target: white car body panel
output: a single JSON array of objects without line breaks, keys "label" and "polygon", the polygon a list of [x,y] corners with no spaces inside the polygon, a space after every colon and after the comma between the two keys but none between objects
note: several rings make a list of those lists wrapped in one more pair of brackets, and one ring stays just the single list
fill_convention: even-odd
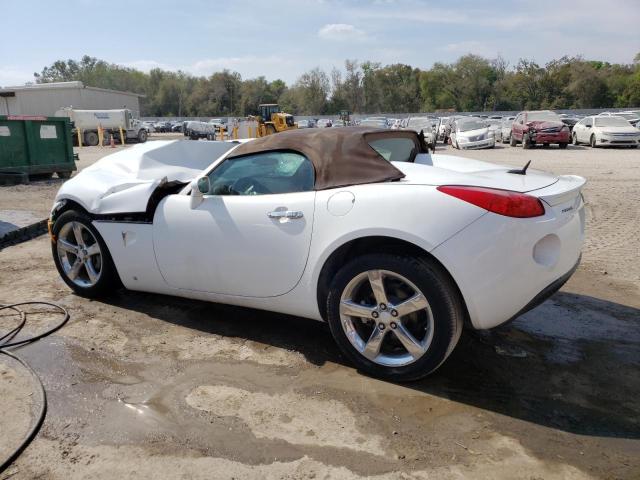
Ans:
[{"label": "white car body panel", "polygon": [[[406,176],[396,181],[297,193],[245,196],[204,196],[196,203],[191,195],[191,183],[178,193],[164,197],[157,206],[153,221],[132,222],[98,216],[93,223],[106,243],[123,284],[130,289],[245,306],[322,320],[317,297],[319,279],[325,262],[340,247],[353,240],[373,236],[400,239],[431,253],[449,271],[460,290],[475,328],[493,328],[514,316],[548,285],[571,271],[579,258],[584,232],[584,211],[580,193],[585,179],[573,176],[556,176],[530,169],[526,175],[507,174],[508,167],[447,155],[419,154],[414,163],[393,162]],[[79,174],[63,186],[55,200],[73,199],[93,214],[144,212],[153,189],[163,180],[189,182],[219,165],[235,145],[223,142],[184,142],[147,143],[107,157]],[[545,204],[545,216],[521,219],[500,216],[436,190],[437,186],[449,184],[505,189],[537,195]],[[282,221],[266,215],[277,208],[303,212],[301,218]]]},{"label": "white car body panel", "polygon": [[[206,196],[197,207],[192,208],[189,195],[170,195],[159,204],[153,220],[153,243],[159,268],[167,284],[172,287],[187,290],[198,290],[213,293],[243,296],[266,297],[282,295],[295,287],[303,273],[308,255],[314,221],[315,191],[288,194],[245,196]],[[269,211],[288,210],[302,213],[302,219],[272,219],[267,216]]]}]

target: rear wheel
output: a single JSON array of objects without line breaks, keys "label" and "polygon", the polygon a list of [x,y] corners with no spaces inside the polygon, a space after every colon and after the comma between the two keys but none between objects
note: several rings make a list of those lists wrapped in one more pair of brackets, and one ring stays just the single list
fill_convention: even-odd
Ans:
[{"label": "rear wheel", "polygon": [[52,252],[57,270],[67,285],[78,294],[87,297],[94,297],[111,292],[119,286],[119,279],[114,265],[106,245],[99,233],[92,224],[92,220],[86,214],[73,210],[69,210],[61,215],[55,222],[52,230],[55,240],[52,244]]},{"label": "rear wheel", "polygon": [[332,333],[340,349],[359,369],[368,374],[396,381],[409,381],[421,378],[436,370],[450,354],[458,341],[462,328],[464,309],[461,299],[452,281],[440,267],[427,260],[391,254],[382,253],[364,255],[356,258],[342,268],[332,282],[327,302],[328,321]]},{"label": "rear wheel", "polygon": [[89,132],[85,133],[85,144],[88,146],[97,146],[99,142],[99,139],[97,133],[93,132]]}]

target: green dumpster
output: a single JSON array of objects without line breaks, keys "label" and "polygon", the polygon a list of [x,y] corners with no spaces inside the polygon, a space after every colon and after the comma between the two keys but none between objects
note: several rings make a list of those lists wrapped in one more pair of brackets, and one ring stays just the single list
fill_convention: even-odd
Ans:
[{"label": "green dumpster", "polygon": [[0,176],[17,175],[50,175],[56,172],[60,178],[69,178],[72,171],[76,170],[71,133],[71,125],[68,117],[24,116],[17,116],[0,116]]}]

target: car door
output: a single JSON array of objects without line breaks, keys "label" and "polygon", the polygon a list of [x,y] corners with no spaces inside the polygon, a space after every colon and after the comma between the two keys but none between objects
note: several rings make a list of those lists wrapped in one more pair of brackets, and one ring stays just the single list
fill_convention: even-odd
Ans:
[{"label": "car door", "polygon": [[589,143],[591,135],[593,129],[593,125],[595,122],[595,117],[587,117],[584,121],[583,125],[581,129],[580,136],[578,139],[580,142]]},{"label": "car door", "polygon": [[513,122],[512,127],[512,134],[513,138],[519,141],[523,140],[522,139],[522,131],[523,115],[522,113],[517,115]]},{"label": "car door", "polygon": [[268,297],[281,295],[293,289],[303,274],[310,246],[313,221],[315,196],[313,167],[308,159],[299,154],[291,152],[265,152],[225,160],[208,174],[209,188],[202,198],[183,194],[167,196],[159,205],[154,216],[153,241],[158,266],[166,282],[174,288],[238,296],[257,297]]},{"label": "car door", "polygon": [[582,142],[583,140],[585,124],[587,120],[587,118],[586,117],[581,120],[577,122],[573,129],[573,132],[578,142]]}]

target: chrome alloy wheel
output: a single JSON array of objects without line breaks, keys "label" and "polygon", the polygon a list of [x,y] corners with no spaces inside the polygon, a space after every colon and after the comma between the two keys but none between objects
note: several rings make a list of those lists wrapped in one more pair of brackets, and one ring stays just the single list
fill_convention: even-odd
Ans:
[{"label": "chrome alloy wheel", "polygon": [[93,234],[86,226],[79,222],[72,221],[63,225],[60,231],[56,242],[58,258],[66,276],[75,284],[83,288],[94,287],[99,280],[102,270],[103,259],[99,243]]},{"label": "chrome alloy wheel", "polygon": [[432,311],[426,298],[416,286],[402,275],[386,270],[370,270],[359,274],[349,282],[342,293],[339,310],[342,327],[349,341],[358,352],[371,361],[382,366],[397,367],[410,364],[421,358],[429,349],[434,333],[434,321]]}]

